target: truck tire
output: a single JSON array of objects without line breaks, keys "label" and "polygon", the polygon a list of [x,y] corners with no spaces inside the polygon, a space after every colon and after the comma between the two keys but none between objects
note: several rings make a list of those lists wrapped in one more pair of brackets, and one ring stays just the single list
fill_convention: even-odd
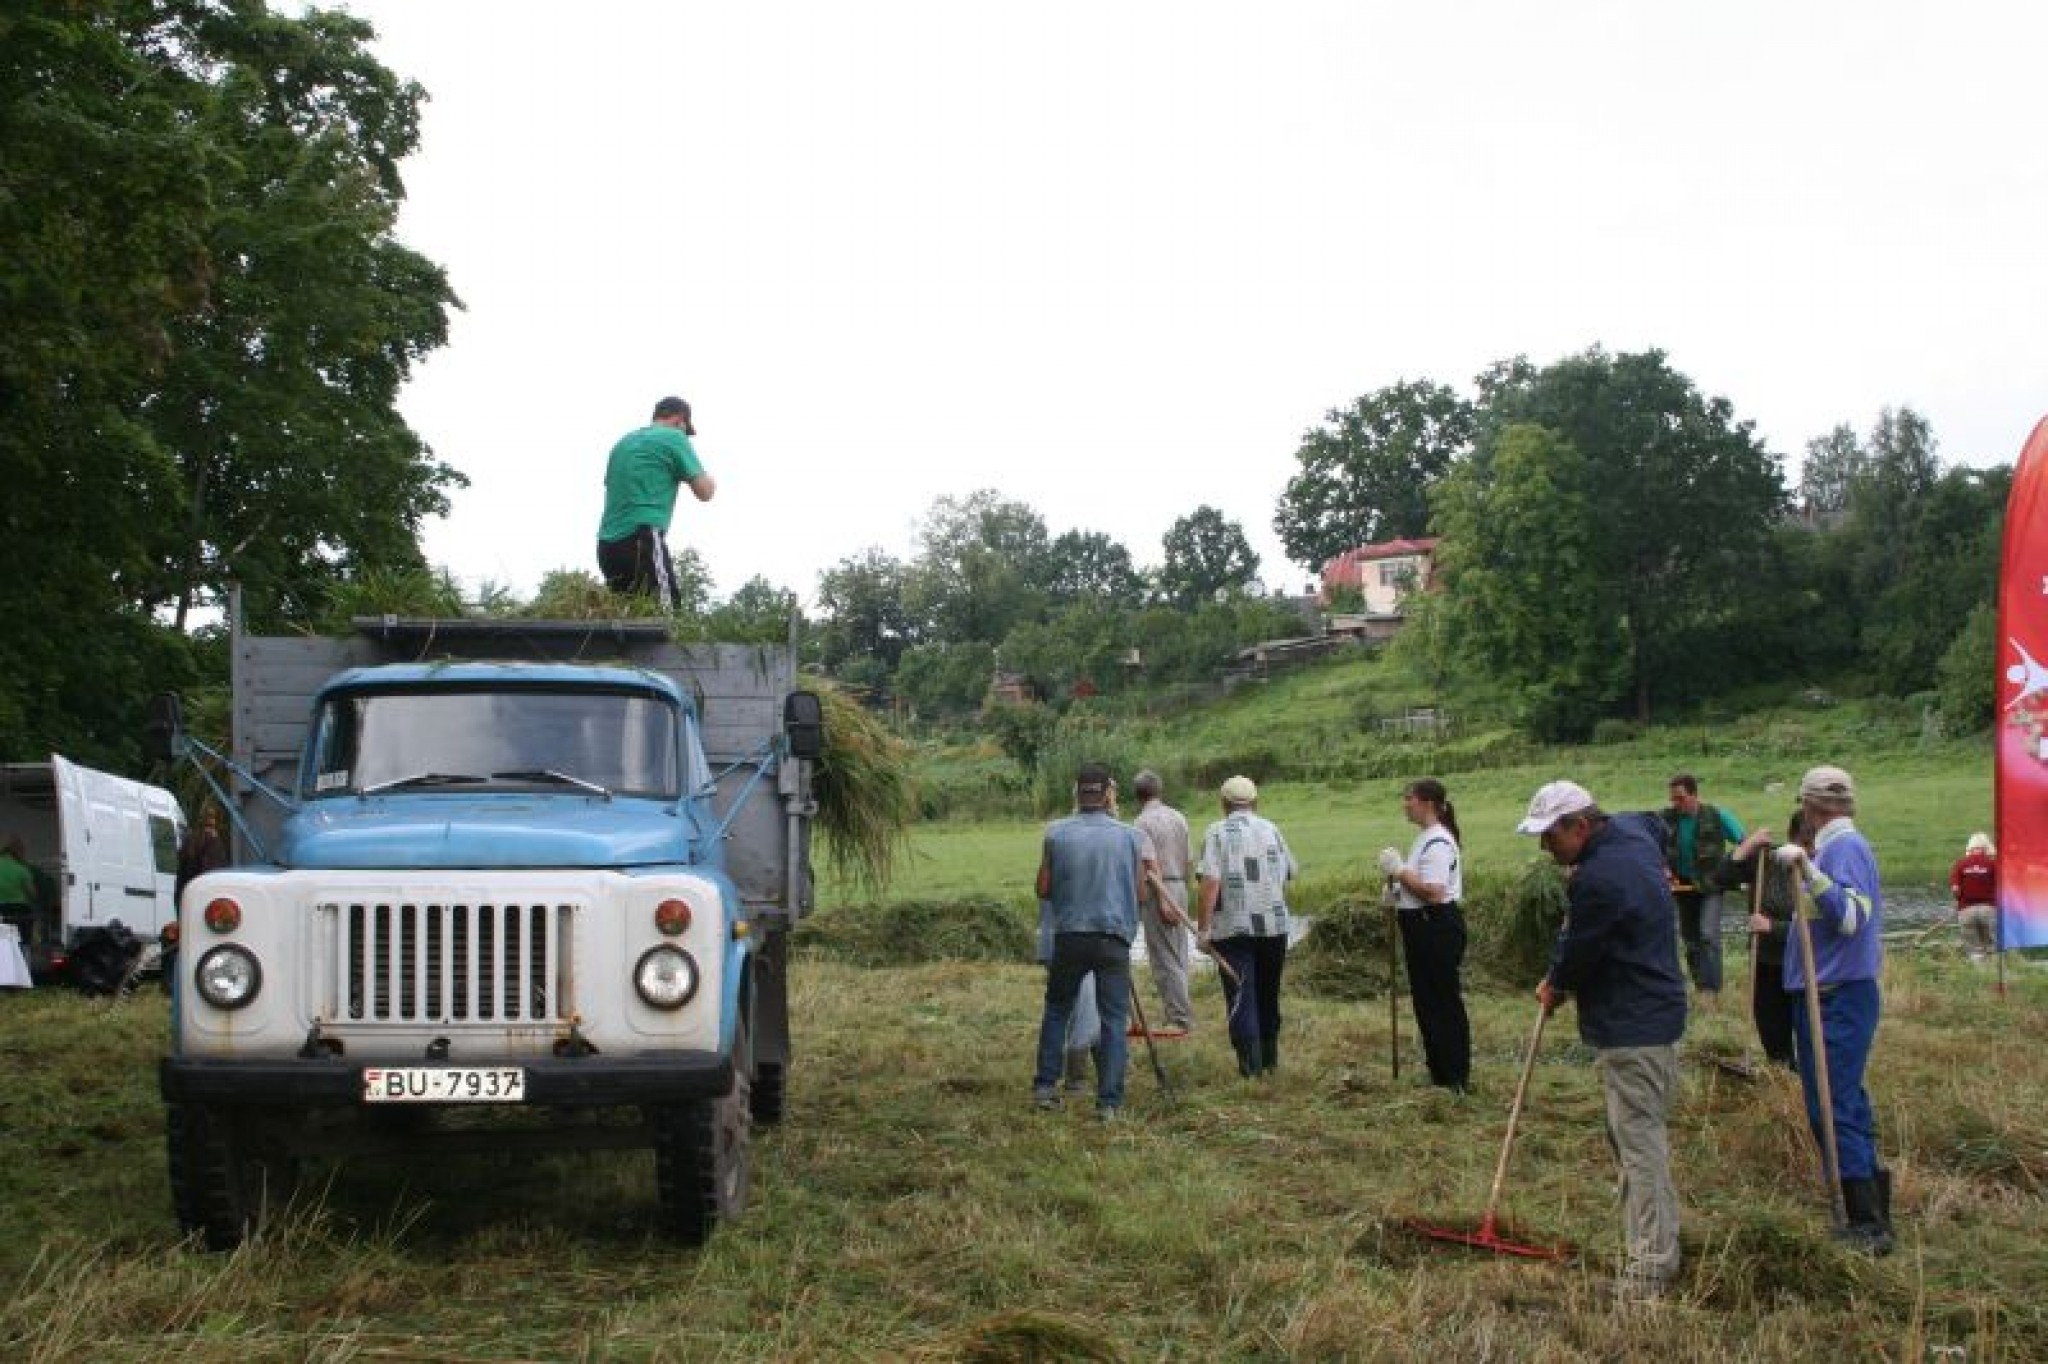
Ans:
[{"label": "truck tire", "polygon": [[167,1110],[167,1152],[174,1207],[182,1231],[200,1235],[208,1251],[233,1250],[258,1229],[266,1218],[289,1203],[297,1176],[296,1163],[262,1137],[259,1116],[197,1105],[171,1105]]},{"label": "truck tire", "polygon": [[751,1111],[753,1122],[759,1126],[772,1126],[781,1122],[785,1113],[786,1079],[786,1063],[762,1061],[757,1064],[751,1092]]},{"label": "truck tire", "polygon": [[659,1200],[664,1228],[684,1245],[702,1246],[720,1223],[736,1219],[745,1208],[749,1187],[752,1104],[751,1045],[743,1025],[734,1049],[734,1081],[726,1096],[654,1108],[651,1113]]}]

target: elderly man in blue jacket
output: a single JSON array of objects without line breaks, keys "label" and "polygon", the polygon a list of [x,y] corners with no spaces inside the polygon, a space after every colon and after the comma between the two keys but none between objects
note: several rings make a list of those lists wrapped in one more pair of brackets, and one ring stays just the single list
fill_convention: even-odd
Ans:
[{"label": "elderly man in blue jacket", "polygon": [[[1825,1140],[1817,1064],[1824,1058],[1847,1227],[1842,1234],[1853,1249],[1878,1257],[1893,1249],[1890,1209],[1891,1176],[1878,1157],[1876,1115],[1864,1081],[1881,1013],[1883,898],[1875,852],[1855,825],[1856,793],[1854,779],[1842,768],[1823,765],[1806,772],[1799,791],[1803,821],[1813,835],[1813,855],[1795,843],[1780,848],[1773,856],[1799,876],[1815,911],[1808,926],[1821,1020],[1821,1038],[1812,1038],[1807,1010],[1794,1010],[1795,1037],[1810,1125],[1817,1143]],[[1804,993],[1806,983],[1803,953],[1787,952],[1782,980],[1788,993]]]},{"label": "elderly man in blue jacket", "polygon": [[1679,965],[1675,909],[1666,875],[1660,821],[1651,814],[1603,814],[1590,792],[1570,781],[1555,781],[1537,791],[1517,831],[1538,837],[1554,861],[1568,868],[1568,912],[1538,997],[1546,1011],[1575,998],[1581,1039],[1595,1049],[1604,1091],[1608,1132],[1620,1167],[1627,1253],[1614,1292],[1624,1302],[1662,1297],[1680,1268],[1679,1203],[1672,1172],[1666,1122],[1679,1082],[1677,1045],[1686,1022],[1686,985]]}]

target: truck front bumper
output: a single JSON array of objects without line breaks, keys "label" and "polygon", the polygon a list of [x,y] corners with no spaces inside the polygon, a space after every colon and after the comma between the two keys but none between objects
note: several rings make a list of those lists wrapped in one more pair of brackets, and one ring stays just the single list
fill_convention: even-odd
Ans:
[{"label": "truck front bumper", "polygon": [[[602,1107],[660,1104],[721,1097],[731,1091],[734,1076],[730,1058],[717,1053],[689,1051],[621,1058],[604,1056],[528,1059],[512,1062],[525,1072],[525,1107]],[[159,1064],[160,1095],[168,1102],[236,1106],[365,1107],[363,1063],[332,1058],[242,1060],[165,1057]]]}]

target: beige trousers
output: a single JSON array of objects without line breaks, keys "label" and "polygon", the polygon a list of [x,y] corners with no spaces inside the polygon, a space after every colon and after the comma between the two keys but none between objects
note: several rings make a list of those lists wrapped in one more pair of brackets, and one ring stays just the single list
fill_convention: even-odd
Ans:
[{"label": "beige trousers", "polygon": [[1676,1044],[1659,1046],[1601,1049],[1597,1058],[1603,1085],[1608,1133],[1619,1165],[1625,1236],[1624,1277],[1662,1285],[1674,1281],[1680,1268],[1679,1201],[1672,1174],[1666,1121],[1681,1078]]}]

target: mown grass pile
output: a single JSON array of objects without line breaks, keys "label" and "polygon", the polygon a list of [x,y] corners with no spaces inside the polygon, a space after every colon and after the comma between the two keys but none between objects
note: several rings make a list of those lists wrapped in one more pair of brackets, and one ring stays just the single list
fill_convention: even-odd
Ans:
[{"label": "mown grass pile", "polygon": [[1196,1036],[1163,1047],[1173,1104],[1134,1054],[1127,1123],[1103,1129],[1080,1104],[1050,1115],[1029,1110],[1029,1061],[1043,972],[1028,965],[947,962],[873,969],[805,955],[792,968],[795,1049],[787,1123],[756,1135],[753,1207],[700,1253],[678,1251],[655,1234],[652,1161],[642,1153],[334,1163],[313,1171],[323,1196],[232,1257],[179,1245],[170,1219],[153,1064],[163,1042],[162,999],[146,994],[114,1009],[52,992],[0,999],[0,1187],[10,1218],[0,1249],[0,1357],[25,1360],[473,1359],[1378,1359],[1687,1360],[1845,1358],[2027,1360],[2048,1357],[2048,1213],[2039,1182],[2048,1168],[2048,1053],[2033,1045],[2048,1009],[2048,972],[2017,967],[2007,998],[1953,955],[1895,956],[1871,1081],[1898,1190],[1899,1253],[1872,1263],[1832,1244],[1794,1081],[1768,1069],[1747,1081],[1698,1058],[1747,1044],[1747,1021],[1730,1012],[1694,1017],[1673,1136],[1687,1268],[1673,1301],[1618,1314],[1602,1295],[1620,1240],[1597,1078],[1565,1012],[1545,1036],[1509,1174],[1504,1217],[1527,1236],[1580,1248],[1565,1266],[1512,1261],[1416,1239],[1405,1218],[1471,1227],[1483,1209],[1534,1004],[1523,990],[1474,993],[1477,1094],[1463,1100],[1421,1086],[1407,1018],[1402,1082],[1389,1078],[1385,1005],[1289,992],[1282,1071],[1266,1082],[1234,1075],[1213,976],[1198,978]]}]

